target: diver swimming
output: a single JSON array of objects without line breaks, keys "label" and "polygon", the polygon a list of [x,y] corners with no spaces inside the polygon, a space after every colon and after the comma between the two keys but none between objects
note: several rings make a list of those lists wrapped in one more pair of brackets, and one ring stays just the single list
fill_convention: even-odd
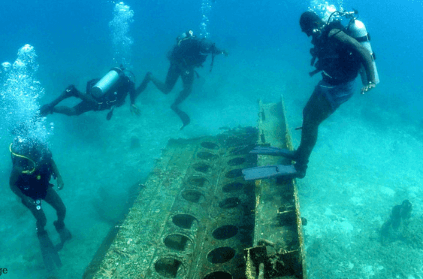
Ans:
[{"label": "diver swimming", "polygon": [[[40,116],[45,116],[52,113],[58,113],[70,116],[77,116],[89,111],[96,111],[109,110],[105,119],[110,120],[113,114],[114,109],[123,105],[126,97],[129,93],[130,99],[130,108],[132,113],[139,115],[140,113],[139,109],[135,106],[136,94],[134,82],[125,74],[125,70],[122,66],[112,68],[107,74],[100,79],[93,79],[87,82],[86,93],[82,93],[73,85],[68,86],[62,93],[60,96],[48,104],[44,105],[40,108]],[[56,106],[62,101],[71,97],[79,98],[83,101],[73,107],[61,106]]]}]

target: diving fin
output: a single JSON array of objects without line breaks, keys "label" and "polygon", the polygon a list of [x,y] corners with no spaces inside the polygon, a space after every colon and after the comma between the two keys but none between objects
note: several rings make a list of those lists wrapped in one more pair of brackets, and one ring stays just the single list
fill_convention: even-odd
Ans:
[{"label": "diving fin", "polygon": [[288,149],[284,149],[275,147],[267,146],[256,146],[254,149],[249,152],[249,153],[254,154],[267,155],[278,156],[282,156],[292,160],[295,160],[295,151],[293,151]]},{"label": "diving fin", "polygon": [[267,166],[263,166],[245,169],[242,170],[243,175],[245,180],[254,180],[283,176],[289,177],[291,178],[300,177],[300,175],[295,168],[294,165],[271,165]]},{"label": "diving fin", "polygon": [[56,267],[59,268],[62,266],[62,263],[58,253],[51,240],[48,235],[47,231],[43,231],[41,232],[37,232],[37,234],[40,244],[43,260],[46,268],[48,272],[52,272]]}]

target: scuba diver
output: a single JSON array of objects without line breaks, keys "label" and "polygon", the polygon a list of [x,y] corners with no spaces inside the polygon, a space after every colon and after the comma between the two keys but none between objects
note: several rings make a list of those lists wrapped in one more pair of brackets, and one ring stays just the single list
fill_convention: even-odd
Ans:
[{"label": "scuba diver", "polygon": [[[134,84],[124,73],[122,66],[113,68],[101,79],[94,79],[87,82],[86,90],[86,94],[83,93],[77,90],[74,85],[68,86],[64,92],[56,99],[50,103],[42,106],[40,109],[40,116],[46,116],[47,114],[56,113],[64,114],[70,116],[79,115],[88,111],[93,111],[110,110],[107,115],[106,119],[110,120],[113,114],[114,108],[122,106],[128,93],[130,96],[130,108],[132,113],[139,115],[140,111],[135,105],[136,93]],[[82,101],[74,107],[55,106],[65,99],[69,98],[74,97],[81,99]]]},{"label": "scuba diver", "polygon": [[321,71],[322,79],[315,88],[303,111],[303,122],[300,147],[295,151],[271,147],[258,146],[249,153],[282,156],[295,161],[295,165],[279,165],[258,167],[243,170],[244,178],[250,180],[272,177],[304,178],[309,158],[317,140],[319,125],[334,112],[343,103],[350,99],[353,95],[354,81],[362,68],[364,73],[362,77],[363,85],[361,92],[363,94],[374,88],[378,82],[376,67],[372,55],[368,35],[363,23],[353,16],[358,12],[335,12],[341,15],[350,16],[351,20],[348,28],[344,28],[340,21],[324,22],[315,12],[307,11],[300,16],[300,28],[308,37],[312,37],[313,48],[311,49],[312,59],[311,65],[316,67],[316,71],[310,72],[311,76]]},{"label": "scuba diver", "polygon": [[[56,266],[60,268],[62,264],[58,252],[63,246],[65,242],[71,239],[72,235],[66,227],[64,221],[66,214],[66,208],[61,198],[53,188],[54,185],[49,182],[52,176],[56,179],[58,190],[63,189],[64,184],[56,164],[52,158],[52,154],[45,143],[33,137],[27,136],[17,136],[10,145],[9,148],[13,165],[9,182],[11,190],[20,198],[24,206],[28,208],[36,219],[36,228],[37,236],[39,240],[43,258],[46,268],[50,272],[54,270]],[[56,210],[58,219],[53,222],[56,230],[59,234],[61,242],[58,245],[54,246],[45,229],[47,220],[41,204],[43,200],[49,204]]]},{"label": "scuba diver", "polygon": [[196,67],[202,67],[202,65],[206,60],[208,53],[212,55],[211,67],[210,72],[212,69],[215,55],[221,54],[228,55],[227,51],[218,49],[213,42],[205,38],[197,38],[191,29],[177,37],[177,43],[168,54],[168,58],[170,62],[170,66],[164,83],[162,82],[152,75],[152,73],[148,72],[143,82],[137,89],[137,95],[143,92],[150,81],[162,92],[166,94],[170,93],[180,76],[183,83],[183,89],[171,106],[171,108],[180,118],[183,124],[181,130],[190,123],[190,117],[184,112],[178,108],[178,105],[182,103],[191,93],[194,80],[194,75],[197,74],[195,70]]}]

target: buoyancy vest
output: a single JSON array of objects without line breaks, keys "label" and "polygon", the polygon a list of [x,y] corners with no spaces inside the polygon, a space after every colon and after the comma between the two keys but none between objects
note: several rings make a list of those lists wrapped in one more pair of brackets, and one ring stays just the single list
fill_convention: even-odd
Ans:
[{"label": "buoyancy vest", "polygon": [[190,38],[185,38],[178,41],[178,42],[170,52],[168,55],[169,60],[174,63],[178,63],[182,66],[192,67],[191,66],[197,67],[201,67],[206,60],[208,53],[205,52],[201,39],[194,37],[188,37]]},{"label": "buoyancy vest", "polygon": [[111,108],[112,106],[119,107],[124,104],[127,94],[134,90],[134,84],[127,76],[123,75],[119,79],[117,83],[107,91],[104,95],[99,98],[97,98],[91,94],[91,88],[101,79],[93,79],[87,82],[87,86],[86,92],[92,96],[93,96],[99,106],[94,109],[97,110],[102,110]]},{"label": "buoyancy vest", "polygon": [[[357,77],[361,64],[358,54],[335,40],[331,39],[329,35],[333,29],[339,29],[339,32],[344,32],[348,35],[347,31],[339,21],[334,21],[324,27],[320,36],[313,39],[312,43],[316,46],[310,50],[313,57],[312,62],[316,69],[312,74],[322,71],[323,78],[331,84],[335,85],[351,81]],[[313,62],[317,59],[316,63]]]},{"label": "buoyancy vest", "polygon": [[16,185],[25,195],[33,198],[34,199],[44,199],[50,184],[49,182],[52,175],[51,163],[52,155],[46,145],[34,142],[19,143],[16,139],[9,147],[11,155],[13,166],[24,170],[17,180]]}]

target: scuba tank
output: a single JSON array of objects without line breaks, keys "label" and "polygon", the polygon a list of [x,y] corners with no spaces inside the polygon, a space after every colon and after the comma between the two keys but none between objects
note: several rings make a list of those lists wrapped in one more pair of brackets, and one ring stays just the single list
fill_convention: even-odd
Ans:
[{"label": "scuba tank", "polygon": [[[346,29],[347,33],[352,37],[357,40],[360,44],[368,50],[372,58],[372,62],[375,74],[375,82],[377,85],[380,81],[375,61],[375,54],[372,49],[370,42],[370,36],[363,22],[357,19],[358,11],[354,10],[351,12],[346,12],[336,11],[331,14],[328,19],[327,23],[328,25],[332,17],[333,16],[343,16],[350,19],[349,23]],[[367,80],[367,76],[363,66],[361,66],[360,73],[361,79],[363,85],[368,85],[369,81]]]},{"label": "scuba tank", "polygon": [[123,69],[119,68],[120,67],[117,67],[113,68],[102,78],[93,86],[91,90],[91,94],[96,98],[100,98],[114,85],[115,85],[123,73]]},{"label": "scuba tank", "polygon": [[[364,23],[359,20],[355,19],[357,18],[352,18],[349,25],[348,26],[347,30],[350,35],[354,38],[364,47],[369,51],[372,58],[372,62],[375,74],[375,83],[377,84],[380,82],[378,73],[375,61],[375,55],[372,49],[370,42],[370,36],[366,29]],[[367,85],[369,81],[368,82],[367,77],[364,69],[362,65],[360,72],[360,73],[363,85]]]}]

